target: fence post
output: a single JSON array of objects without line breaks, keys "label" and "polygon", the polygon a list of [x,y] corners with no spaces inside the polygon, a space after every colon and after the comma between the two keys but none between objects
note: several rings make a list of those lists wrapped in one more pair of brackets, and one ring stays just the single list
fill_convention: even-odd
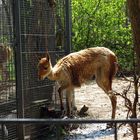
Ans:
[{"label": "fence post", "polygon": [[[66,55],[70,53],[71,53],[72,45],[72,22],[71,7],[71,0],[65,0],[65,14],[66,12],[65,19],[65,40],[64,44],[65,54]],[[73,100],[72,106],[75,107],[75,101],[74,90],[72,91],[73,97],[72,96]]]},{"label": "fence post", "polygon": [[1,126],[2,134],[2,140],[5,140],[4,135],[5,135],[4,132],[4,124],[2,122]]},{"label": "fence post", "polygon": [[[22,56],[21,39],[21,30],[20,15],[21,17],[20,12],[21,12],[20,9],[20,3],[23,1],[15,0],[14,1],[13,17],[14,19],[13,18],[14,24],[13,22],[14,27],[14,31],[15,45],[15,58],[16,66],[15,64],[16,76],[16,94],[17,100],[16,98],[17,104],[17,117],[20,118],[24,118],[24,99],[23,92],[22,75],[22,69],[23,69],[21,64],[22,60]],[[18,137],[20,140],[24,140],[25,132],[24,128],[24,124],[18,124],[17,127],[18,134],[17,132]]]},{"label": "fence post", "polygon": [[56,124],[56,134],[57,140],[60,140],[60,128],[59,124]]},{"label": "fence post", "polygon": [[117,123],[115,121],[115,135],[114,133],[115,140],[117,140]]},{"label": "fence post", "polygon": [[70,9],[71,5],[71,0],[65,0],[65,14],[66,12],[65,19],[65,38],[66,36],[64,45],[65,53],[66,55],[70,53],[71,51],[72,44],[71,43],[71,38],[72,30],[71,32],[72,28],[71,21],[72,23],[71,18],[71,7]]}]

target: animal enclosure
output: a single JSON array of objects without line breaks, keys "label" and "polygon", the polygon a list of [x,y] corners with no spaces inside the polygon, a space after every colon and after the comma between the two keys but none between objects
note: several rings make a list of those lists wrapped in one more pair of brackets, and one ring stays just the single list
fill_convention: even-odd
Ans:
[{"label": "animal enclosure", "polygon": [[[71,43],[71,26],[70,1],[64,0],[23,0],[0,0],[0,117],[21,118],[41,118],[41,107],[52,106],[54,107],[57,102],[57,98],[55,95],[55,83],[46,79],[43,81],[38,80],[37,68],[38,62],[40,58],[45,56],[46,49],[50,54],[52,59],[52,63],[55,64],[58,59],[64,55],[70,53]],[[0,139],[4,139],[8,140],[15,139],[37,139],[45,134],[46,129],[44,126],[26,125],[5,125],[0,128],[5,133],[0,133]]]},{"label": "animal enclosure", "polygon": [[[17,113],[16,114],[17,110],[16,92],[16,88],[15,69],[15,65],[13,51],[14,46],[13,45],[13,23],[12,4],[11,5],[10,1],[0,1],[0,117],[3,118],[16,117]],[[17,130],[16,126],[6,125],[8,126],[4,126],[4,128],[1,125],[0,132],[0,139],[4,138],[3,137],[2,133],[2,129],[4,129],[4,135],[6,137],[10,139],[16,138],[17,136]]]}]

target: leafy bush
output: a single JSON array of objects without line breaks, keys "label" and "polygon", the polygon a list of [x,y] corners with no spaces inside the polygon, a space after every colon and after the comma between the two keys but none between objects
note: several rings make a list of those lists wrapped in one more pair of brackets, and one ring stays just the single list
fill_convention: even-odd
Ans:
[{"label": "leafy bush", "polygon": [[89,47],[100,46],[108,47],[109,48],[115,52],[119,59],[119,62],[122,68],[123,69],[127,70],[131,70],[132,66],[132,45],[131,32],[131,28],[129,20],[127,16],[126,0],[93,0],[72,0],[72,9],[73,37],[72,41],[73,43],[73,50],[75,51]]}]

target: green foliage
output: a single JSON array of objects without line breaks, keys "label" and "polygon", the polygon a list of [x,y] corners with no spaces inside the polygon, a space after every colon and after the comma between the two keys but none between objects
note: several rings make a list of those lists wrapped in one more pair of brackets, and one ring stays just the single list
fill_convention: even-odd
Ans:
[{"label": "green foliage", "polygon": [[132,64],[132,45],[131,32],[131,28],[129,20],[127,16],[126,1],[127,0],[93,0],[72,0],[72,11],[73,33],[73,47],[74,51],[75,51],[89,47],[100,46],[108,47],[109,48],[115,52],[119,59],[119,62],[122,68],[126,70],[131,70]]}]

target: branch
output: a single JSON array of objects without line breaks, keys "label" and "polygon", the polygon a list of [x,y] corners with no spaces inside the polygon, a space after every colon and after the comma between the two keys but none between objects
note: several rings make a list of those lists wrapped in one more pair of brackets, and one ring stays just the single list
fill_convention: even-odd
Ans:
[{"label": "branch", "polygon": [[123,93],[118,93],[115,91],[114,91],[116,96],[117,95],[118,95],[122,97],[122,99],[123,97],[125,101],[125,105],[128,110],[127,117],[128,117],[129,112],[130,114],[130,110],[132,113],[133,109],[133,106],[131,101],[127,96],[128,90],[129,92],[131,85],[131,81],[130,83],[126,90],[123,91]]}]

